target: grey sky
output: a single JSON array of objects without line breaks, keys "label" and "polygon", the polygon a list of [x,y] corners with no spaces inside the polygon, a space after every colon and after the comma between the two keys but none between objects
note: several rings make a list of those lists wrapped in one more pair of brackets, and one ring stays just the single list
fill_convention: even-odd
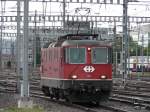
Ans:
[{"label": "grey sky", "polygon": [[[77,13],[75,13],[75,8],[86,7],[91,9],[91,13],[90,11],[89,15],[108,15],[113,16],[122,15],[122,5],[112,5],[106,4],[108,5],[102,4],[82,4],[82,6],[78,3],[67,3],[66,6],[67,14],[73,15]],[[62,4],[60,3],[53,3],[55,2],[49,3],[51,2],[44,3],[40,2],[36,3],[34,2],[30,2],[30,9],[31,13],[29,14],[34,14],[35,9],[36,10],[41,14],[43,13],[43,9],[47,8],[46,9],[46,14],[51,15],[49,14],[57,15],[55,14],[60,14],[62,11]],[[129,16],[150,16],[150,2],[146,2],[147,0],[139,0],[144,2],[128,3],[131,4],[127,7],[129,8],[128,12]],[[16,2],[13,2],[7,1],[5,5],[5,11],[8,12],[4,14],[6,15],[16,15]],[[22,10],[23,12],[23,8],[22,6]],[[3,5],[4,7],[4,2]],[[1,7],[0,10],[1,12]],[[115,1],[117,0],[113,0]]]}]

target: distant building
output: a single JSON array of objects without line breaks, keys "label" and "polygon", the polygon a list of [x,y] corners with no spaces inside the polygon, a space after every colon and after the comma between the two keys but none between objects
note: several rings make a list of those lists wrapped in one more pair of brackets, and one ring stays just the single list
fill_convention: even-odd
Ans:
[{"label": "distant building", "polygon": [[134,63],[135,64],[141,66],[142,65],[146,66],[150,65],[150,56],[130,56],[130,68],[133,68]]}]

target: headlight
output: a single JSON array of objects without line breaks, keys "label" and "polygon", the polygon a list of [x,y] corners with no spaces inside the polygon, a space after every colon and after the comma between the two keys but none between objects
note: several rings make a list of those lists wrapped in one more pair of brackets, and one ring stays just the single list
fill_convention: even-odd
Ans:
[{"label": "headlight", "polygon": [[72,75],[71,78],[73,79],[77,79],[79,77],[76,75]]},{"label": "headlight", "polygon": [[91,48],[88,48],[88,51],[91,51]]},{"label": "headlight", "polygon": [[106,79],[107,78],[106,75],[101,75],[100,78],[102,79]]}]

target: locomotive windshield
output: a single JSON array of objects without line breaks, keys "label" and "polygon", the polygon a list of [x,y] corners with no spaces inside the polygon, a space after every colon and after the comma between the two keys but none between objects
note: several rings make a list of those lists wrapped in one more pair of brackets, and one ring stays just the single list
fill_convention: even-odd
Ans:
[{"label": "locomotive windshield", "polygon": [[85,48],[67,48],[66,51],[66,60],[68,63],[75,64],[84,64],[85,62],[85,55],[86,51],[85,53]]},{"label": "locomotive windshield", "polygon": [[101,47],[94,47],[96,48],[92,48],[92,63],[98,64],[101,63],[108,63],[108,49],[103,47],[99,48]]}]

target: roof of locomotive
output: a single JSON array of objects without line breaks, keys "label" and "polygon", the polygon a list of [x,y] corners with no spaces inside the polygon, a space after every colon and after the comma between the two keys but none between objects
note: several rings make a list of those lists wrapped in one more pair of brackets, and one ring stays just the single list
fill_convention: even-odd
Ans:
[{"label": "roof of locomotive", "polygon": [[90,46],[111,46],[110,42],[103,41],[93,40],[67,40],[63,42],[61,46],[63,47],[66,46],[83,46],[85,45]]},{"label": "roof of locomotive", "polygon": [[98,40],[98,34],[67,34],[67,35],[59,37],[57,41],[55,42],[53,42],[49,43],[49,46],[46,45],[45,48],[52,47],[58,47],[73,46],[86,46],[84,45],[93,46],[111,46],[111,43],[109,42],[107,42],[103,40]]},{"label": "roof of locomotive", "polygon": [[60,40],[83,40],[96,39],[98,38],[98,34],[66,34],[68,35],[61,36],[58,38],[58,42]]}]

